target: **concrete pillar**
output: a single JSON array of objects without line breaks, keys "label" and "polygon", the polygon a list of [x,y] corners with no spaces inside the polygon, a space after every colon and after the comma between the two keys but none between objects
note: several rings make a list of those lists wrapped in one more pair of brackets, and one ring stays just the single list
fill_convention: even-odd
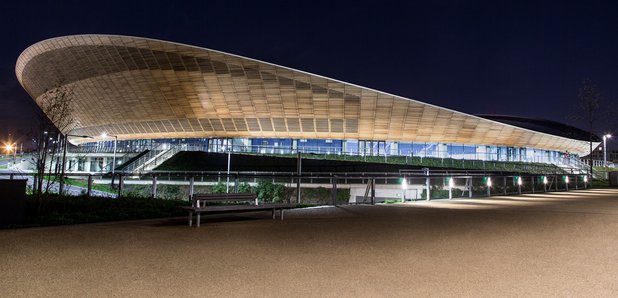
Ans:
[{"label": "concrete pillar", "polygon": [[153,176],[152,179],[152,197],[155,198],[157,197],[157,176]]},{"label": "concrete pillar", "polygon": [[87,157],[84,162],[84,171],[87,172],[91,172],[91,157]]},{"label": "concrete pillar", "polygon": [[93,179],[92,174],[91,176],[89,173],[88,178],[87,194],[90,198],[92,191],[92,187]]},{"label": "concrete pillar", "polygon": [[375,180],[373,177],[371,180],[371,204],[374,205],[375,205]]},{"label": "concrete pillar", "polygon": [[473,188],[472,181],[473,183],[472,178],[465,178],[467,179],[467,183],[465,183],[469,186],[468,187],[469,198],[472,198],[472,190]]},{"label": "concrete pillar", "polygon": [[333,206],[337,206],[337,182],[335,178],[333,176],[332,181],[332,192],[331,190],[332,202]]},{"label": "concrete pillar", "polygon": [[189,188],[189,199],[191,200],[193,196],[194,192],[194,177],[192,177],[194,176],[190,177]]},{"label": "concrete pillar", "polygon": [[124,185],[124,175],[120,174],[115,174],[118,175],[118,197],[121,197]]},{"label": "concrete pillar", "polygon": [[555,175],[554,174],[555,189],[557,192],[558,190],[558,179],[557,177],[559,176]]},{"label": "concrete pillar", "polygon": [[507,177],[505,176],[503,177],[504,185],[504,195],[508,194],[507,193]]}]

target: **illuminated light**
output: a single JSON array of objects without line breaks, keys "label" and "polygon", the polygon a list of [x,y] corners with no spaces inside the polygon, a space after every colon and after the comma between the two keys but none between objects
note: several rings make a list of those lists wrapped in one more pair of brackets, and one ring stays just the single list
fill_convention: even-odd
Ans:
[{"label": "illuminated light", "polygon": [[101,133],[101,137],[104,138],[106,138],[108,136],[106,132],[102,132],[104,133]]},{"label": "illuminated light", "polygon": [[588,175],[584,176],[584,182],[586,182],[587,184],[588,180],[588,176],[586,176]]},{"label": "illuminated light", "polygon": [[452,188],[454,187],[454,179],[455,178],[451,177],[449,179],[449,187]]},{"label": "illuminated light", "polygon": [[407,180],[404,178],[402,181],[401,186],[402,190],[407,190],[408,186]]},{"label": "illuminated light", "polygon": [[569,183],[569,177],[567,176],[565,176],[565,183]]},{"label": "illuminated light", "polygon": [[543,182],[544,184],[548,184],[548,180],[546,176],[543,176]]},{"label": "illuminated light", "polygon": [[6,151],[11,152],[13,150],[13,146],[10,144],[9,144],[5,145],[5,147]]},{"label": "illuminated light", "polygon": [[521,186],[523,184],[523,180],[521,176],[519,176],[517,180],[517,184]]},{"label": "illuminated light", "polygon": [[487,187],[492,187],[492,182],[491,177],[486,177],[486,183]]}]

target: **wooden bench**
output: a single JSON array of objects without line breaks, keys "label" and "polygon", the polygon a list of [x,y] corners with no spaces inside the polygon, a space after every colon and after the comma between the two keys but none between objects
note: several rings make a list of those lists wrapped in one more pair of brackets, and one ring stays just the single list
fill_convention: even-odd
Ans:
[{"label": "wooden bench", "polygon": [[[196,226],[199,227],[201,220],[201,213],[215,213],[238,212],[263,211],[268,210],[272,210],[272,216],[274,220],[276,217],[276,211],[279,210],[281,220],[283,220],[283,210],[294,207],[290,204],[259,204],[258,199],[256,194],[249,194],[227,193],[225,194],[194,194],[191,199],[193,205],[189,206],[184,206],[180,208],[187,210],[189,214],[189,226],[192,226],[193,220],[193,214],[195,213],[197,217],[196,222]],[[235,204],[207,205],[208,202],[248,202],[248,204]]]}]

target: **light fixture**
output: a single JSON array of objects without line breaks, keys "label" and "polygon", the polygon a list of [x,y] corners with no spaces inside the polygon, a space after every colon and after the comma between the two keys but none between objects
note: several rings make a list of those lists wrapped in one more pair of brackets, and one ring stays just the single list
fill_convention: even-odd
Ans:
[{"label": "light fixture", "polygon": [[401,185],[402,190],[407,190],[408,186],[408,184],[406,178],[403,178]]}]

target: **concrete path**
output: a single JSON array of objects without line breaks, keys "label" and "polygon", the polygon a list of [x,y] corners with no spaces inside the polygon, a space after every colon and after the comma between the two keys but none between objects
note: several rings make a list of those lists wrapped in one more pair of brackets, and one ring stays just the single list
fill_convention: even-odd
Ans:
[{"label": "concrete path", "polygon": [[0,297],[175,297],[255,297],[265,296],[288,297],[404,297],[427,296],[456,297],[618,297],[618,190],[611,189],[475,199],[434,201],[392,205],[329,207],[287,211],[285,221],[269,219],[271,213],[261,213],[208,217],[199,229],[187,227],[185,218],[123,222],[0,231]]}]

